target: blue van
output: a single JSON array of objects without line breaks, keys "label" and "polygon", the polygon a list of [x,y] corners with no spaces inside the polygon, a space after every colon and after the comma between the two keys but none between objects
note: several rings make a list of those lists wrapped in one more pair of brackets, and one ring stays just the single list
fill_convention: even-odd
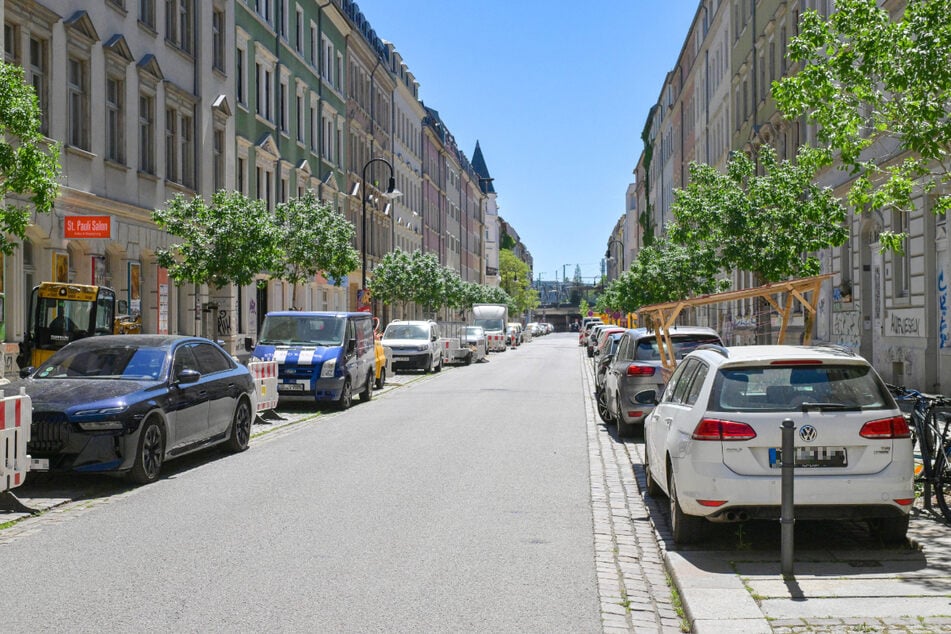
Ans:
[{"label": "blue van", "polygon": [[253,358],[278,361],[278,400],[303,399],[334,403],[341,409],[350,408],[353,393],[358,392],[362,401],[371,400],[375,373],[375,358],[373,324],[370,313],[356,312],[317,312],[284,311],[268,313],[265,317],[259,339],[252,353]]}]

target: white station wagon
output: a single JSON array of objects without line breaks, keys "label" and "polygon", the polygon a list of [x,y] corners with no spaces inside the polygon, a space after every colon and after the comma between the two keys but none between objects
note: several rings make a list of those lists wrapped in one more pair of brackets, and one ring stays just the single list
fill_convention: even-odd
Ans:
[{"label": "white station wagon", "polygon": [[[781,423],[787,417],[795,423],[795,465],[794,501],[796,519],[865,519],[884,542],[903,542],[914,497],[912,444],[908,424],[883,382],[867,361],[842,348],[827,346],[745,346],[735,347],[705,346],[684,357],[645,424],[645,464],[649,496],[668,495],[675,543],[688,543],[701,539],[708,520],[722,522],[779,518],[781,501]],[[656,402],[656,393],[649,391],[639,396]]]}]

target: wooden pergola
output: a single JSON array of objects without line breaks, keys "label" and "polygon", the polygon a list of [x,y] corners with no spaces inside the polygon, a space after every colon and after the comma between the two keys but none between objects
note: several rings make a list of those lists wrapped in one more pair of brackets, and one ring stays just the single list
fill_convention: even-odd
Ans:
[{"label": "wooden pergola", "polygon": [[[656,331],[659,352],[664,369],[670,373],[676,365],[670,334],[670,330],[684,309],[718,303],[751,298],[762,298],[780,314],[781,322],[779,337],[780,342],[784,341],[794,302],[798,301],[808,313],[811,320],[816,314],[821,284],[826,280],[832,278],[832,273],[774,283],[752,288],[705,295],[683,300],[645,306],[637,310],[638,320],[643,326],[649,322]],[[811,341],[811,328],[807,328],[804,334],[803,344],[808,345]],[[785,294],[785,302],[780,303],[779,294]]]}]

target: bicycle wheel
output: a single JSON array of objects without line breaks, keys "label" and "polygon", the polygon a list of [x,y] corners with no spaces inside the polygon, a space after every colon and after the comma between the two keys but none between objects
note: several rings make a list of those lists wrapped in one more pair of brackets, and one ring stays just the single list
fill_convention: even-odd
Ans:
[{"label": "bicycle wheel", "polygon": [[933,494],[946,521],[951,522],[951,459],[951,441],[946,440],[942,449],[942,452],[937,455],[934,466],[935,470],[934,489]]},{"label": "bicycle wheel", "polygon": [[[940,445],[941,432],[937,425],[937,420],[932,408],[930,406],[924,416],[913,416],[915,423],[915,439],[921,458],[923,470],[918,479],[932,483],[936,481],[935,463],[936,457],[936,447]],[[926,500],[926,507],[930,506],[930,500]]]}]

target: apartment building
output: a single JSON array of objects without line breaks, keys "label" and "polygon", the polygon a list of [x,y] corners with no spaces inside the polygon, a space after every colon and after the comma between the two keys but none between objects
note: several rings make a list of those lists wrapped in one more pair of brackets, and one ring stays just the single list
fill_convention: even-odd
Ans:
[{"label": "apartment building", "polygon": [[[174,286],[156,262],[154,253],[168,244],[168,236],[152,224],[151,213],[177,194],[209,196],[216,189],[234,187],[234,38],[234,3],[222,0],[153,2],[57,0],[2,2],[4,60],[21,65],[38,95],[46,136],[62,144],[61,194],[51,214],[36,215],[19,250],[4,259],[4,289],[10,306],[24,307],[31,287],[46,280],[108,285],[116,289],[120,313],[141,314],[144,332],[198,333],[208,290]],[[12,342],[22,340],[26,313],[19,308],[4,315],[6,326],[6,372],[11,371]],[[83,220],[95,219],[96,232],[77,231]]]}]

